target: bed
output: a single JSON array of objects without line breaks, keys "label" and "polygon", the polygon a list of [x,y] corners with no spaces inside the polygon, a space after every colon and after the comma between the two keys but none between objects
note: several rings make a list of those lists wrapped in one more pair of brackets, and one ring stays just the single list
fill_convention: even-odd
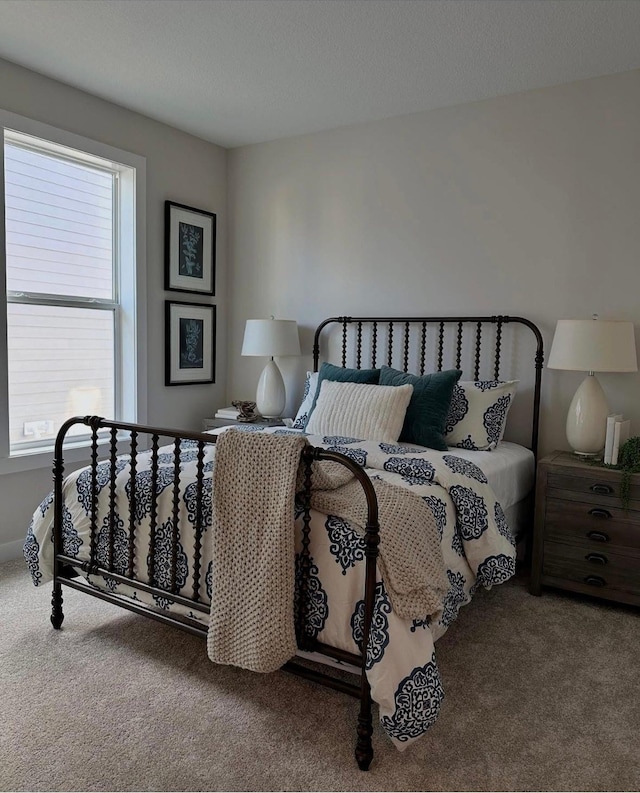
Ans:
[{"label": "bed", "polygon": [[[405,749],[435,722],[444,696],[434,646],[478,588],[505,582],[515,570],[517,540],[527,549],[531,523],[531,495],[534,483],[543,349],[540,331],[525,318],[498,316],[441,318],[329,318],[315,330],[313,373],[324,373],[319,358],[336,360],[341,373],[373,371],[382,365],[386,373],[415,371],[414,386],[406,391],[412,400],[426,373],[468,372],[471,380],[455,379],[456,398],[448,397],[446,448],[437,451],[406,440],[380,441],[340,433],[314,432],[330,414],[326,394],[344,395],[349,388],[326,385],[305,396],[294,428],[252,426],[227,431],[233,434],[273,436],[265,445],[303,435],[294,505],[293,617],[298,658],[282,668],[359,698],[355,757],[363,771],[372,763],[372,703],[376,702],[382,727],[399,749]],[[215,549],[213,480],[216,445],[227,430],[197,433],[108,421],[98,417],[74,417],[61,428],[54,451],[54,489],[36,509],[25,541],[25,557],[35,585],[53,582],[51,623],[59,630],[63,621],[62,585],[73,588],[207,639],[216,610],[216,580],[211,559]],[[391,520],[380,493],[408,491],[407,502],[428,511],[443,563],[437,605],[406,607],[390,562]],[[313,481],[317,465],[341,465],[359,490],[362,503],[359,524],[318,506]],[[503,375],[505,359],[520,381],[517,401],[523,443],[503,440],[507,409],[500,414],[501,432],[492,438],[498,407],[516,392]],[[91,465],[65,477],[64,439],[80,427],[90,432]],[[495,401],[484,413],[489,448],[477,448],[469,403],[489,396]],[[310,418],[303,408],[316,398]],[[376,396],[390,391],[372,386]],[[414,571],[421,583],[423,570]]]}]

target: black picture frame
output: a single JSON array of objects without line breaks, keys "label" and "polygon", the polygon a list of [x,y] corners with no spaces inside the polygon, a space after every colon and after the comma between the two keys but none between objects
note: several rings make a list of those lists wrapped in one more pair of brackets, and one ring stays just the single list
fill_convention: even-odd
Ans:
[{"label": "black picture frame", "polygon": [[178,301],[165,301],[165,385],[170,386],[215,383],[216,313],[216,306]]},{"label": "black picture frame", "polygon": [[165,204],[165,290],[215,296],[216,226],[216,214],[167,200]]}]

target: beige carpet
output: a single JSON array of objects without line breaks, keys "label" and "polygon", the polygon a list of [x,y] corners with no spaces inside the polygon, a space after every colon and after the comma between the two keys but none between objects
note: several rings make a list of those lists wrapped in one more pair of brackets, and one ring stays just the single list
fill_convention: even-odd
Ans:
[{"label": "beige carpet", "polygon": [[640,786],[640,613],[559,594],[530,597],[522,578],[477,596],[436,646],[446,697],[440,719],[431,731],[404,753],[399,753],[376,725],[373,764],[369,773],[361,773],[352,759],[357,701],[282,672],[264,676],[209,663],[203,641],[66,588],[64,629],[56,633],[49,624],[50,587],[34,589],[21,562],[0,564],[0,790],[355,790],[638,790]]}]

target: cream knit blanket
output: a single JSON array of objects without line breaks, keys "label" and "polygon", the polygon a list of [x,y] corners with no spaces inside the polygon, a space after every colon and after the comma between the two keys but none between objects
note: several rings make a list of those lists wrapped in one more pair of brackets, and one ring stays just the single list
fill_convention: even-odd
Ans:
[{"label": "cream knit blanket", "polygon": [[[207,646],[210,659],[217,663],[232,664],[263,673],[276,670],[296,653],[294,618],[294,503],[296,488],[301,486],[300,453],[308,441],[304,436],[248,433],[231,429],[218,436],[214,470],[212,544],[212,602]],[[379,510],[380,538],[378,565],[394,611],[402,618],[423,618],[438,610],[449,588],[436,521],[430,507],[419,497],[403,488],[373,477]],[[324,461],[313,464],[311,506],[320,512],[339,516],[362,531],[367,519],[366,501],[361,485],[349,470],[338,463]]]},{"label": "cream knit blanket", "polygon": [[[407,489],[374,476],[370,478],[377,496],[380,540],[377,564],[394,612],[404,619],[423,618],[434,613],[440,608],[449,588],[436,519],[431,508],[424,500]],[[328,461],[314,463],[314,473],[312,478],[311,507],[323,514],[338,516],[363,533],[367,520],[367,505],[362,487],[356,478],[341,464]]]},{"label": "cream knit blanket", "polygon": [[297,653],[294,620],[295,548],[294,531],[294,505],[296,480],[301,451],[306,443],[306,437],[293,435],[279,436],[249,433],[231,429],[217,437],[213,481],[212,550],[212,591],[207,647],[209,658],[216,663],[234,665],[259,672],[275,671]]}]

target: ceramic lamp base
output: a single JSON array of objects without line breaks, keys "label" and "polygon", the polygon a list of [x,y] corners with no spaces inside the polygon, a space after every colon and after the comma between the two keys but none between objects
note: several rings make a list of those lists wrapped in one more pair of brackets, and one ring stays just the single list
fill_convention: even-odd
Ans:
[{"label": "ceramic lamp base", "polygon": [[272,359],[266,365],[261,375],[258,385],[256,397],[256,406],[259,414],[266,418],[279,418],[284,410],[286,400],[285,385],[280,371],[277,365]]},{"label": "ceramic lamp base", "polygon": [[577,455],[588,457],[598,455],[604,447],[606,434],[606,422],[609,409],[606,397],[602,388],[595,375],[589,373],[577,390],[571,403],[567,417],[566,428],[567,437],[569,444]]}]

